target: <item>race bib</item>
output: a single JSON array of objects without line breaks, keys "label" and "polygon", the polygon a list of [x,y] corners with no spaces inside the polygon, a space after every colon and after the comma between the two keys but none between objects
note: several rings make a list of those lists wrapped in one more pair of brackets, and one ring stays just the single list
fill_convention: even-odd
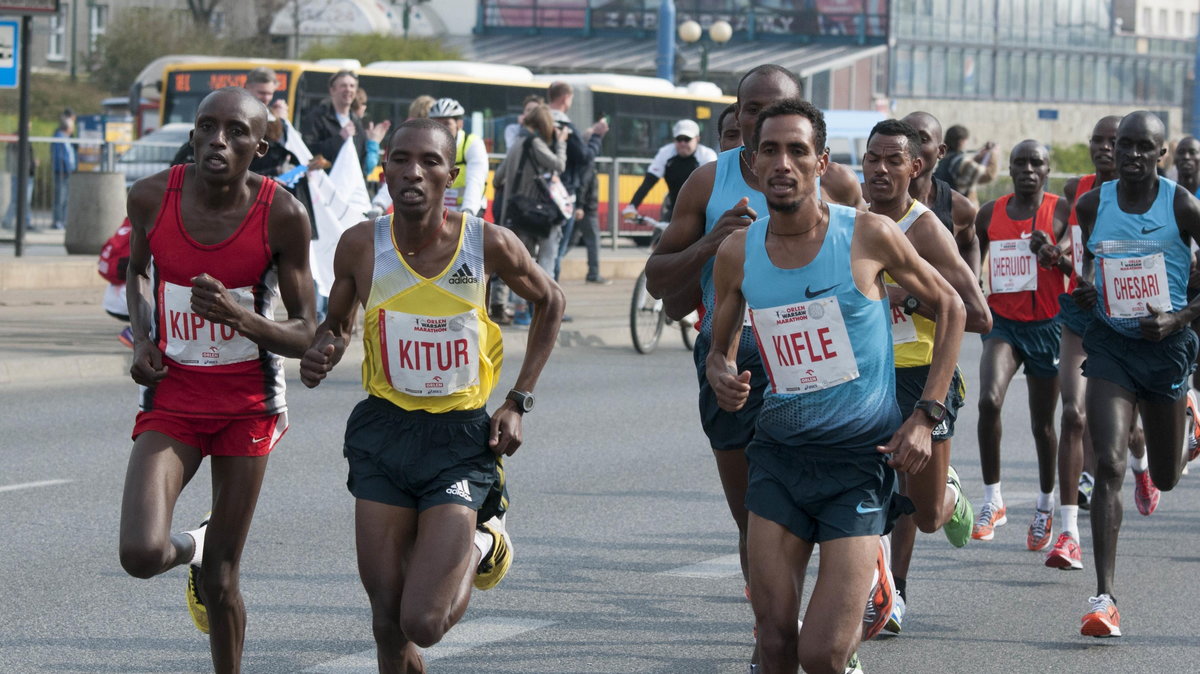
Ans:
[{"label": "race bib", "polygon": [[807,302],[751,311],[752,320],[773,392],[777,394],[797,394],[818,391],[851,381],[859,377],[856,361],[837,298],[829,297]]},{"label": "race bib", "polygon": [[1104,283],[1105,302],[1108,315],[1113,318],[1141,318],[1149,315],[1151,307],[1163,312],[1172,310],[1167,273],[1163,253],[1157,253],[1149,256],[1118,259],[1105,258],[1100,260]]},{"label": "race bib", "polygon": [[415,396],[445,396],[479,385],[479,318],[475,310],[452,316],[430,317],[379,309],[379,335],[384,371],[390,386],[396,391]]},{"label": "race bib", "polygon": [[1030,252],[1029,240],[1025,239],[991,241],[989,245],[991,289],[991,293],[1011,293],[1037,290],[1037,267],[1035,255]]},{"label": "race bib", "polygon": [[1084,251],[1082,237],[1082,228],[1078,225],[1071,225],[1072,254],[1074,269],[1077,278],[1082,278],[1082,268]]},{"label": "race bib", "polygon": [[458,202],[460,190],[456,188],[447,188],[444,193],[444,197],[443,201],[444,207],[457,210],[459,207]]},{"label": "race bib", "polygon": [[[160,299],[166,324],[161,327],[163,333],[164,355],[179,364],[193,366],[218,366],[254,360],[259,357],[260,349],[258,345],[229,326],[211,322],[191,310],[192,287],[164,282]],[[254,313],[255,299],[251,287],[227,289],[239,305]]]},{"label": "race bib", "polygon": [[[914,320],[914,316],[907,314],[903,311],[903,307],[897,306],[890,306],[892,327],[892,340],[894,346],[914,342],[918,339]],[[889,283],[888,287],[900,287]]]}]

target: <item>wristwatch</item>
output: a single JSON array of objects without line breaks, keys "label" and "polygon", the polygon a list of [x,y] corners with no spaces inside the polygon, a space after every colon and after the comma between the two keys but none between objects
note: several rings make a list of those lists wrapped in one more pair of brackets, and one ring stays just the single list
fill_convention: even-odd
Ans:
[{"label": "wristwatch", "polygon": [[936,424],[942,423],[948,415],[948,411],[945,405],[941,401],[931,400],[918,400],[914,406],[914,412],[918,410],[922,411]]},{"label": "wristwatch", "polygon": [[912,315],[920,306],[920,301],[912,295],[908,295],[903,299],[902,306],[903,312],[908,315]]},{"label": "wristwatch", "polygon": [[533,409],[535,401],[534,394],[514,389],[507,394],[506,399],[513,401],[519,414],[523,415]]}]

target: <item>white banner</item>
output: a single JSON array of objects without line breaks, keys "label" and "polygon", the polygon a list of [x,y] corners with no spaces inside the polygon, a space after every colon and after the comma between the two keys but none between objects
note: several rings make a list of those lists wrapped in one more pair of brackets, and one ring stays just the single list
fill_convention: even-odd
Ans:
[{"label": "white banner", "polygon": [[[329,295],[334,279],[333,262],[337,244],[345,230],[365,219],[365,214],[372,208],[354,142],[344,142],[329,173],[322,170],[311,171],[307,174],[315,227],[318,237],[311,242],[310,263],[318,291],[323,296]],[[288,146],[294,136],[302,147],[302,141],[289,129]],[[300,156],[295,149],[289,148],[292,152]]]}]

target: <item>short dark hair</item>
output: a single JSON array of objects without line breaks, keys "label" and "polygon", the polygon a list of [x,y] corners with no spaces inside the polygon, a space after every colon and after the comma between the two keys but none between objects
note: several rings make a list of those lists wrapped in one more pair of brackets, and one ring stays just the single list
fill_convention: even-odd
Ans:
[{"label": "short dark hair", "polygon": [[539,104],[543,104],[547,101],[540,95],[534,94],[530,94],[525,97],[522,104],[522,111],[525,106],[532,102],[535,102]]},{"label": "short dark hair", "polygon": [[405,121],[394,128],[390,134],[386,146],[390,152],[391,144],[401,130],[407,129],[424,130],[432,130],[443,138],[444,153],[450,164],[453,164],[456,152],[456,138],[444,125],[432,119],[426,118],[413,118]]},{"label": "short dark hair", "polygon": [[867,143],[876,134],[889,137],[900,136],[907,138],[906,152],[910,159],[916,159],[920,152],[921,140],[919,132],[909,124],[901,120],[887,119],[876,124],[869,133]]},{"label": "short dark hair", "polygon": [[753,68],[745,73],[739,81],[737,86],[736,95],[740,101],[740,90],[745,81],[752,76],[762,74],[779,74],[790,80],[795,86],[797,90],[797,97],[802,98],[804,94],[803,83],[799,76],[792,71],[782,66],[775,64],[763,64]]},{"label": "short dark hair", "polygon": [[720,134],[723,128],[724,122],[728,116],[737,111],[737,107],[736,104],[729,104],[719,115],[717,129],[718,135]]},{"label": "short dark hair", "polygon": [[346,69],[342,69],[331,75],[328,81],[328,88],[331,89],[340,78],[348,76],[352,78],[357,82],[358,78],[356,74],[352,70]]},{"label": "short dark hair", "polygon": [[969,132],[967,128],[961,125],[956,124],[948,128],[945,133],[944,142],[951,151],[960,151],[962,145],[969,136]]},{"label": "short dark hair", "polygon": [[278,83],[276,72],[272,69],[265,66],[260,66],[248,71],[244,85]]},{"label": "short dark hair", "polygon": [[753,149],[757,150],[761,139],[761,130],[766,120],[773,117],[793,115],[808,118],[813,128],[815,145],[814,149],[818,155],[823,152],[825,148],[827,131],[823,113],[811,103],[801,99],[795,98],[793,99],[785,99],[768,107],[758,115],[753,136]]},{"label": "short dark hair", "polygon": [[547,102],[553,102],[558,100],[565,96],[573,93],[573,88],[568,82],[562,81],[555,81],[550,84],[547,91]]}]

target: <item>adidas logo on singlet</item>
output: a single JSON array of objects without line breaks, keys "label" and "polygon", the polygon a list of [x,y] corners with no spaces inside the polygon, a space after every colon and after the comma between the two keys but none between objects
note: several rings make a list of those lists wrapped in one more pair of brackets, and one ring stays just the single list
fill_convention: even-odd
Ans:
[{"label": "adidas logo on singlet", "polygon": [[457,270],[453,272],[448,280],[448,284],[476,284],[480,282],[478,278],[473,275],[467,263],[464,262]]}]

